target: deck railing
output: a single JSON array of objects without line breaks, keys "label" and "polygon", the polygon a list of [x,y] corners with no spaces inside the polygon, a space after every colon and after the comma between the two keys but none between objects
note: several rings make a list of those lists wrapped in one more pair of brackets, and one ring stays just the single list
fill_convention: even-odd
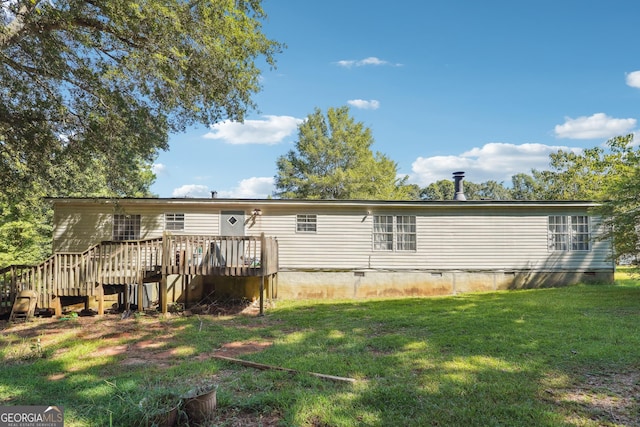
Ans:
[{"label": "deck railing", "polygon": [[13,266],[0,270],[0,313],[10,307],[17,293],[30,288],[38,293],[38,307],[51,307],[53,296],[97,296],[99,285],[137,283],[143,280],[141,273],[160,269],[162,248],[162,238],[144,240],[119,242],[106,241],[93,246],[81,253],[58,252],[37,266]]},{"label": "deck railing", "polygon": [[14,265],[1,269],[0,270],[0,315],[10,312],[14,301],[17,294],[23,289],[21,284],[18,279],[22,275],[24,271],[30,268],[30,266]]},{"label": "deck railing", "polygon": [[276,238],[263,236],[237,237],[194,235],[174,235],[166,234],[161,238],[132,241],[104,241],[81,253],[56,253],[37,266],[12,266],[0,270],[0,314],[9,310],[18,292],[28,289],[38,292],[38,307],[51,307],[53,296],[96,296],[100,290],[100,285],[121,285],[139,283],[157,279],[160,274],[247,276],[265,276],[278,272],[278,246]]},{"label": "deck railing", "polygon": [[228,236],[184,235],[168,235],[164,236],[163,274],[242,276],[264,276],[276,273],[278,266],[278,246],[277,241],[274,237],[256,236],[244,236],[240,237]]}]

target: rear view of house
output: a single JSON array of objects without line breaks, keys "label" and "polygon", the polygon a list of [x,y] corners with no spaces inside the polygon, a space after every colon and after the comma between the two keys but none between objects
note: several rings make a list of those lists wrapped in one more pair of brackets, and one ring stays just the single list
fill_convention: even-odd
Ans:
[{"label": "rear view of house", "polygon": [[[600,220],[589,212],[596,205],[588,202],[534,202],[448,201],[440,202],[268,200],[212,199],[55,199],[54,252],[78,252],[102,241],[133,241],[174,236],[234,236],[238,238],[265,236],[276,239],[278,244],[277,286],[273,285],[272,298],[345,298],[438,295],[487,290],[561,285],[587,281],[612,281],[614,269],[610,242],[600,239]],[[240,242],[236,243],[221,243],[217,246],[193,246],[197,252],[185,254],[190,263],[198,263],[205,257],[211,257],[235,244],[235,255],[246,260],[255,259]],[[216,277],[197,278],[215,288]],[[234,280],[237,289],[248,290],[247,285]]]},{"label": "rear view of house", "polygon": [[613,282],[614,266],[611,241],[602,238],[601,219],[592,213],[595,203],[578,201],[544,202],[522,201],[466,201],[462,186],[462,173],[456,173],[456,197],[449,201],[288,200],[268,199],[229,199],[153,198],[122,199],[94,198],[51,198],[54,210],[53,256],[38,266],[7,269],[0,277],[3,298],[9,300],[23,289],[31,289],[39,293],[39,308],[83,301],[88,307],[95,299],[101,313],[105,295],[118,295],[120,304],[145,307],[158,300],[163,313],[171,302],[189,304],[226,297],[298,299],[315,298],[360,298],[447,295],[468,292],[567,285],[582,282]]}]

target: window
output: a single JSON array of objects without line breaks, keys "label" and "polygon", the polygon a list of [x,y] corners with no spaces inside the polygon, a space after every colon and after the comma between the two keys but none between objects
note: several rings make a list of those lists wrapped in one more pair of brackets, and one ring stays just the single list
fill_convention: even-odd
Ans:
[{"label": "window", "polygon": [[115,214],[113,217],[113,240],[117,241],[134,240],[140,240],[140,229],[141,215],[129,215]]},{"label": "window", "polygon": [[299,232],[315,233],[317,230],[317,215],[313,214],[298,214],[296,218],[296,231]]},{"label": "window", "polygon": [[557,215],[548,217],[548,248],[552,251],[586,251],[590,250],[590,241],[589,220],[589,216],[561,216]]},{"label": "window", "polygon": [[393,216],[384,216],[376,215],[372,218],[374,219],[374,229],[373,234],[374,250],[389,251],[393,250]]},{"label": "window", "polygon": [[165,230],[174,231],[183,231],[185,224],[185,217],[183,213],[165,213]]},{"label": "window", "polygon": [[385,251],[416,251],[416,216],[410,216],[374,215],[373,220],[374,225],[373,236],[373,240],[374,250]]},{"label": "window", "polygon": [[416,251],[416,216],[396,216],[396,250],[401,251]]},{"label": "window", "polygon": [[590,249],[589,216],[571,216],[571,250],[580,251],[587,251]]}]

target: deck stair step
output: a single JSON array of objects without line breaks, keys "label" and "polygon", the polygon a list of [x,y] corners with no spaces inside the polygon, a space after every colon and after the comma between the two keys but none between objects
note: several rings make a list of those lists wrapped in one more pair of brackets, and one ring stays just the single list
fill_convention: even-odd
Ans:
[{"label": "deck stair step", "polygon": [[14,322],[18,320],[22,320],[26,321],[30,318],[34,316],[37,303],[38,296],[37,292],[30,290],[23,290],[16,296],[9,319],[10,322]]}]

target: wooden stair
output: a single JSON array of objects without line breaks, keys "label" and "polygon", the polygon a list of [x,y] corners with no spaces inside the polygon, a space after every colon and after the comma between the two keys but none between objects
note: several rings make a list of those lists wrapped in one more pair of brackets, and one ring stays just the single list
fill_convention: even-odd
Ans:
[{"label": "wooden stair", "polygon": [[35,311],[37,304],[38,295],[37,292],[30,290],[23,290],[16,296],[9,319],[10,322],[14,322],[18,320],[22,320],[26,321],[35,315]]}]

